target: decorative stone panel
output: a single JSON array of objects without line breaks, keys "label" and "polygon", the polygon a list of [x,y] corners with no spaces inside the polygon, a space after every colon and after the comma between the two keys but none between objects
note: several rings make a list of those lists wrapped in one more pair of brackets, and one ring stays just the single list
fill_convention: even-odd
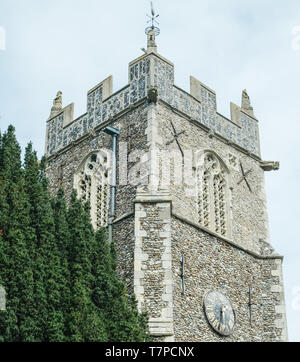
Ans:
[{"label": "decorative stone panel", "polygon": [[212,131],[256,156],[260,157],[259,137],[257,120],[241,110],[237,109],[239,120],[238,124],[217,113],[216,104],[216,93],[191,76],[191,95],[174,85],[174,68],[173,64],[158,54],[151,53],[132,61],[129,65],[129,84],[117,92],[111,95],[112,89],[112,78],[108,78],[92,89],[88,94],[87,113],[73,121],[65,120],[66,115],[62,113],[51,119],[47,122],[46,147],[46,154],[49,156],[79,139],[99,125],[114,117],[147,96],[147,91],[152,87],[157,88],[159,98],[175,109],[185,114],[191,119],[208,128]]}]

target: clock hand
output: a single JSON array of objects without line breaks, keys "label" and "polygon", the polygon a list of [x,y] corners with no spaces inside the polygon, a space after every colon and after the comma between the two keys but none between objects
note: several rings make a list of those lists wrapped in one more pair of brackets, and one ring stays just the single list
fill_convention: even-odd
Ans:
[{"label": "clock hand", "polygon": [[222,306],[220,309],[220,315],[218,328],[220,331],[221,325],[223,323],[222,312]]}]

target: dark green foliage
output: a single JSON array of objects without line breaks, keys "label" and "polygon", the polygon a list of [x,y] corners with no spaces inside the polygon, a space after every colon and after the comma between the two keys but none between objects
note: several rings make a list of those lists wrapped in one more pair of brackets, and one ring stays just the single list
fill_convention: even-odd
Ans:
[{"label": "dark green foliage", "polygon": [[115,268],[114,247],[109,245],[105,234],[105,230],[101,230],[96,233],[96,243],[93,249],[93,273],[94,277],[93,298],[94,302],[103,312],[103,317],[107,326],[108,340],[111,341],[129,342],[140,341],[148,341],[147,330],[147,323],[146,316],[138,313],[134,297],[128,300],[125,285],[119,279]]},{"label": "dark green foliage", "polygon": [[2,242],[5,250],[4,261],[0,260],[0,277],[3,283],[7,293],[7,312],[3,312],[1,316],[0,335],[4,340],[11,339],[18,341],[29,341],[33,340],[31,332],[35,330],[34,311],[34,286],[32,262],[29,248],[27,247],[32,235],[29,212],[30,208],[25,190],[24,172],[21,166],[21,151],[14,134],[14,129],[11,125],[3,136],[1,144],[0,193],[0,226],[2,237]]},{"label": "dark green foliage", "polygon": [[114,247],[108,244],[105,229],[95,233],[91,225],[89,207],[77,199],[75,191],[72,195],[68,208],[61,189],[55,198],[50,196],[45,171],[45,158],[40,163],[30,143],[26,149],[23,167],[21,161],[21,151],[15,136],[14,129],[11,125],[5,134],[0,135],[0,284],[5,288],[7,295],[6,311],[0,311],[0,341],[72,341],[76,342],[87,341],[148,341],[147,324],[146,316],[138,313],[135,299],[127,296],[126,288],[117,276]]}]

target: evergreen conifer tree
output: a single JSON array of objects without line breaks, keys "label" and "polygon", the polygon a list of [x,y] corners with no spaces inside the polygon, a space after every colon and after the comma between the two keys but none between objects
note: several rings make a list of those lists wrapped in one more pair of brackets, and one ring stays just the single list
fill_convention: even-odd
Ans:
[{"label": "evergreen conifer tree", "polygon": [[7,295],[6,311],[0,311],[0,341],[18,342],[39,341],[143,341],[148,340],[146,316],[138,312],[134,298],[128,299],[126,288],[117,276],[114,246],[108,244],[105,229],[94,232],[91,222],[89,205],[82,203],[73,192],[67,208],[64,193],[61,189],[55,198],[50,196],[45,170],[45,158],[39,163],[31,143],[26,147],[24,166],[22,168],[20,147],[17,142],[14,129],[11,125],[4,134],[0,136],[0,284],[5,288]]},{"label": "evergreen conifer tree", "polygon": [[63,190],[59,190],[57,196],[52,199],[52,206],[55,226],[54,235],[60,258],[61,275],[63,282],[61,285],[60,294],[60,309],[63,314],[64,318],[64,327],[63,332],[66,340],[68,340],[68,336],[70,335],[69,324],[69,313],[71,297],[70,284],[69,255],[70,242],[71,242],[69,230],[67,208],[64,196]]},{"label": "evergreen conifer tree", "polygon": [[96,233],[96,243],[94,248],[93,265],[94,284],[93,293],[93,299],[98,308],[103,311],[109,341],[132,342],[139,342],[148,341],[149,337],[147,331],[147,319],[146,315],[138,313],[137,306],[134,297],[128,299],[126,287],[123,282],[119,280],[115,266],[114,244],[109,245],[104,228]]},{"label": "evergreen conifer tree", "polygon": [[26,196],[23,173],[21,166],[21,152],[20,147],[16,140],[14,127],[9,126],[7,132],[3,134],[1,143],[0,194],[0,227],[4,244],[4,254],[0,262],[0,270],[1,276],[7,295],[7,310],[1,314],[2,321],[1,332],[1,336],[4,341],[34,341],[35,321],[32,308],[34,297],[34,285],[33,281],[31,257],[27,247],[27,242],[31,237],[32,231],[30,227],[29,211],[29,207]]},{"label": "evergreen conifer tree", "polygon": [[35,288],[35,292],[36,321],[40,330],[40,336],[36,337],[43,341],[64,341],[64,318],[61,309],[61,290],[65,282],[62,276],[61,263],[59,252],[55,236],[55,228],[51,198],[47,188],[47,183],[45,177],[44,163],[39,164],[36,153],[32,149],[31,143],[26,147],[25,158],[25,177],[26,193],[30,206],[30,219],[35,237],[32,253],[34,265]]},{"label": "evergreen conifer tree", "polygon": [[71,200],[68,215],[68,221],[70,236],[69,261],[71,282],[70,289],[71,293],[70,312],[70,321],[69,328],[71,341],[102,341],[106,339],[105,332],[105,327],[100,313],[98,313],[91,299],[93,280],[91,258],[91,245],[93,244],[94,234],[89,218],[88,211],[83,205],[81,201],[77,199],[77,195],[74,191],[71,196]]}]

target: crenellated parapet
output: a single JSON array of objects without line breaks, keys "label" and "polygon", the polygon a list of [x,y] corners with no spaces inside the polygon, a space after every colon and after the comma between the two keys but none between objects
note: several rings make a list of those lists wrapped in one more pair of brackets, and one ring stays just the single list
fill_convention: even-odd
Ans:
[{"label": "crenellated parapet", "polygon": [[217,112],[216,93],[194,77],[190,77],[190,94],[174,85],[174,65],[169,61],[153,51],[138,58],[129,64],[129,84],[114,94],[112,88],[112,76],[109,77],[88,92],[87,101],[87,113],[73,121],[73,104],[63,108],[56,105],[61,102],[61,93],[54,103],[50,118],[47,122],[46,155],[49,157],[85,135],[93,129],[110,120],[133,105],[147,97],[150,89],[157,89],[158,99],[166,103],[174,109],[185,114],[190,119],[206,129],[223,138],[228,142],[241,148],[256,157],[260,157],[260,152],[258,122],[254,115],[247,92],[243,92],[242,104],[241,108],[231,102],[231,119],[226,118]]}]

